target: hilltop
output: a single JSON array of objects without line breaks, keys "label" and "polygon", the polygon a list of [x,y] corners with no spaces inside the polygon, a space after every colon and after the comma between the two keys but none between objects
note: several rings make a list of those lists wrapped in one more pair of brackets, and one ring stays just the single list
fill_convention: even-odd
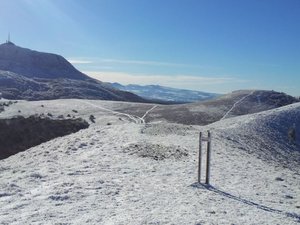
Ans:
[{"label": "hilltop", "polygon": [[11,42],[0,44],[0,69],[5,71],[9,71],[30,78],[46,78],[50,79],[61,78],[67,78],[71,79],[84,80],[89,79],[89,77],[79,71],[69,63],[66,59],[61,56],[56,54],[40,52],[25,48],[20,47]]}]

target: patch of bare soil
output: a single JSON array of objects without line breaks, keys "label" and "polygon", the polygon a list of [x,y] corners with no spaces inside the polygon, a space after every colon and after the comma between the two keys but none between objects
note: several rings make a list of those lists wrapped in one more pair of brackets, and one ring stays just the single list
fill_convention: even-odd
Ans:
[{"label": "patch of bare soil", "polygon": [[156,160],[163,160],[171,158],[174,159],[178,160],[189,155],[187,149],[180,147],[182,146],[171,145],[165,146],[167,145],[149,143],[145,142],[138,142],[136,143],[132,143],[127,145],[123,147],[123,152],[127,153],[131,155],[137,155],[144,158],[145,157],[150,158]]}]

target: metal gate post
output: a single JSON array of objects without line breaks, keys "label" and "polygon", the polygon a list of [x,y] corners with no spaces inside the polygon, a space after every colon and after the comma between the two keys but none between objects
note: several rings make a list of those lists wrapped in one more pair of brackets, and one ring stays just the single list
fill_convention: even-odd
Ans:
[{"label": "metal gate post", "polygon": [[209,185],[210,181],[210,176],[211,158],[211,135],[210,131],[207,131],[207,138],[203,137],[202,132],[200,132],[199,137],[199,148],[198,165],[198,183],[201,183],[202,158],[202,142],[207,142],[207,148],[206,161],[206,165],[205,167],[206,171],[205,176],[206,174],[205,180],[205,184]]},{"label": "metal gate post", "polygon": [[200,132],[199,137],[199,151],[198,166],[198,183],[201,183],[201,169],[202,153],[202,132]]},{"label": "metal gate post", "polygon": [[210,168],[211,152],[211,134],[209,130],[208,133],[207,148],[207,160],[206,164],[207,162],[206,167],[206,182],[204,183],[209,184],[210,178]]}]

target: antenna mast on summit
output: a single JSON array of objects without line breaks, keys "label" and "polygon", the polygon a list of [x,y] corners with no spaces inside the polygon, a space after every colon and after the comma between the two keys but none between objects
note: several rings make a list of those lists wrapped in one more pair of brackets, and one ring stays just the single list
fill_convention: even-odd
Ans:
[{"label": "antenna mast on summit", "polygon": [[10,31],[8,34],[8,38],[6,42],[6,43],[10,43]]}]

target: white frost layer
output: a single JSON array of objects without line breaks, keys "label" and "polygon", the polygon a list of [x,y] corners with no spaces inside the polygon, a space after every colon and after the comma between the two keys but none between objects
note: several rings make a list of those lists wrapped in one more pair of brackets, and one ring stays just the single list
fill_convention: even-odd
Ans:
[{"label": "white frost layer", "polygon": [[[122,116],[112,115],[98,109],[96,117],[97,123],[85,130],[47,142],[4,160],[0,160],[0,224],[299,224],[300,206],[300,167],[290,169],[279,165],[271,160],[266,161],[245,150],[247,146],[242,140],[239,144],[223,137],[233,134],[234,140],[239,138],[239,132],[246,134],[256,127],[246,126],[241,129],[230,129],[226,134],[226,127],[257,120],[262,116],[257,117],[253,115],[243,117],[239,120],[226,119],[209,127],[185,126],[166,123],[150,124],[136,124]],[[198,137],[199,130],[204,130],[214,128],[213,139],[211,187],[196,185]],[[54,110],[61,114],[75,107],[75,99],[33,103],[38,110]],[[91,113],[95,113],[91,106],[80,103],[78,113],[87,117]],[[21,102],[6,109],[6,116],[13,113],[14,108],[26,112],[26,102]],[[297,112],[300,104],[273,111],[277,116],[287,112]],[[150,155],[160,155],[166,152],[160,161]],[[263,150],[261,146],[253,146],[255,152]],[[95,102],[108,108],[109,103]],[[274,141],[268,145],[279,146]],[[105,122],[113,122],[109,127]],[[272,111],[265,113],[272,115]]]}]

